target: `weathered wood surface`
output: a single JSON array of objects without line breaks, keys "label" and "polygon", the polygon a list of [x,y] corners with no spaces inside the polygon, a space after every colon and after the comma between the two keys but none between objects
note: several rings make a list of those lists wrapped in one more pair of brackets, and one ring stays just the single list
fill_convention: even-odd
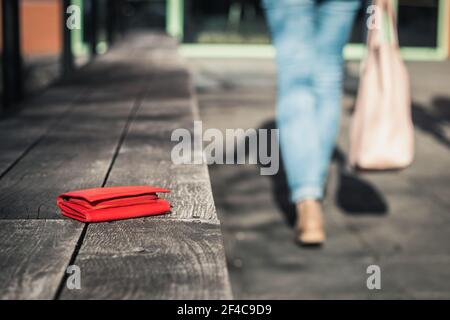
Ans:
[{"label": "weathered wood surface", "polygon": [[[0,219],[23,218],[42,219],[61,218],[55,202],[57,195],[67,190],[89,188],[102,186],[122,134],[131,112],[140,98],[147,80],[147,73],[149,69],[134,60],[125,65],[122,61],[99,61],[85,72],[86,79],[79,78],[80,82],[84,83],[83,87],[93,87],[92,91],[74,104],[66,116],[59,120],[21,160],[0,180]],[[132,83],[124,86],[124,79],[133,79]],[[106,71],[108,66],[113,69],[114,73]],[[76,95],[79,89],[72,91],[71,95]]]},{"label": "weathered wood surface", "polygon": [[[203,165],[174,165],[169,156],[174,143],[170,141],[171,132],[178,127],[192,129],[193,119],[197,117],[197,108],[192,92],[190,76],[183,62],[178,58],[174,41],[161,35],[139,35],[129,38],[126,42],[95,61],[68,84],[74,95],[81,95],[62,110],[56,121],[41,124],[38,141],[28,138],[31,134],[24,134],[23,146],[14,151],[22,156],[16,161],[7,160],[8,169],[0,179],[0,217],[9,228],[19,219],[31,219],[40,228],[51,222],[58,229],[58,223],[65,223],[55,205],[55,197],[64,191],[82,188],[121,185],[155,185],[169,188],[173,191],[168,197],[173,206],[172,213],[166,216],[153,217],[109,223],[87,225],[83,234],[81,223],[73,222],[65,228],[75,224],[76,228],[67,231],[71,236],[68,243],[43,241],[39,256],[19,256],[13,258],[15,232],[9,239],[10,247],[7,251],[0,243],[0,256],[5,256],[11,276],[0,278],[0,297],[7,298],[196,298],[231,298],[220,228],[214,205],[207,168]],[[74,263],[81,267],[82,289],[75,291],[67,289],[64,283],[64,271],[73,255]],[[18,232],[23,229],[22,241],[17,241],[18,252],[26,252],[23,242],[32,243],[36,235],[31,229],[18,226]],[[42,265],[43,255],[59,260],[50,274],[42,273],[37,276],[35,271]],[[41,286],[31,293],[30,287],[36,280]],[[11,151],[16,144],[10,143],[4,150]],[[141,253],[136,253],[136,248],[143,248]],[[75,245],[81,245],[79,252]],[[29,264],[35,264],[35,270]]]},{"label": "weathered wood surface", "polygon": [[[169,141],[172,131],[178,128],[186,128],[192,131],[193,120],[197,112],[192,96],[190,78],[184,66],[172,54],[154,55],[149,58],[143,55],[140,59],[154,65],[152,71],[158,81],[152,82],[128,130],[107,182],[106,186],[123,185],[157,185],[171,189],[172,193],[167,196],[173,206],[171,214],[163,217],[116,222],[110,225],[90,225],[87,230],[85,239],[75,262],[83,271],[83,282],[88,289],[76,291],[65,289],[60,298],[92,298],[96,297],[109,298],[186,298],[190,299],[215,298],[231,298],[231,290],[229,285],[219,222],[215,210],[207,168],[203,165],[173,165],[170,158],[170,152],[174,142]],[[143,280],[138,284],[133,280],[137,278]],[[134,232],[140,236],[130,235]]]},{"label": "weathered wood surface", "polygon": [[61,281],[75,246],[79,238],[83,225],[71,220],[0,220],[0,299],[52,299]]},{"label": "weathered wood surface", "polygon": [[[64,90],[58,90],[69,98],[87,90],[89,94],[83,94],[79,100],[72,104],[70,110],[64,110],[57,122],[46,130],[36,146],[29,138],[30,132],[26,126],[16,128],[17,132],[13,134],[5,130],[5,135],[13,137],[12,146],[19,142],[15,137],[24,137],[23,145],[29,140],[31,144],[25,156],[12,167],[0,180],[0,219],[46,219],[41,222],[46,223],[47,219],[62,219],[56,206],[55,197],[66,190],[101,186],[104,180],[119,140],[131,111],[137,98],[138,90],[131,86],[122,88],[114,83],[124,71],[117,75],[117,79],[104,73],[106,65],[100,58],[96,63],[88,67],[69,85],[62,86]],[[76,227],[73,232],[73,241],[66,243],[57,250],[46,242],[42,242],[38,256],[17,255],[13,260],[10,256],[28,249],[23,245],[27,241],[33,243],[40,235],[31,228],[21,228],[23,240],[13,241],[17,234],[13,234],[10,242],[11,250],[7,250],[2,246],[0,250],[10,264],[11,270],[15,271],[14,277],[1,277],[0,298],[52,298],[55,294],[80,236],[83,225],[75,222]],[[39,106],[34,100],[22,114],[19,120],[28,114],[39,113],[41,119],[54,118],[55,108],[45,107],[40,111],[36,110]],[[48,262],[55,264],[56,268],[50,269],[42,266],[42,257],[52,257]],[[9,146],[2,145],[4,152],[11,154]],[[38,231],[40,222],[36,221],[32,223]],[[42,267],[42,272],[37,275],[34,271]],[[9,231],[2,228],[2,233]],[[38,288],[35,283],[42,284]],[[14,220],[7,220],[12,224]]]},{"label": "weathered wood surface", "polygon": [[82,290],[64,290],[61,298],[66,299],[181,299],[219,299],[231,296],[220,231],[216,224],[143,218],[145,219],[126,220],[105,224],[90,224],[82,247],[75,262],[82,269]]},{"label": "weathered wood surface", "polygon": [[4,119],[0,123],[0,131],[3,137],[9,137],[0,139],[0,176],[4,175],[7,170],[16,162],[42,138],[51,127],[55,125],[60,118],[70,109],[71,104],[75,102],[81,94],[77,92],[75,95],[72,88],[68,89],[64,87],[57,87],[46,92],[32,101],[32,106],[28,106],[21,114]]},{"label": "weathered wood surface", "polygon": [[127,103],[110,102],[106,110],[102,112],[103,105],[87,103],[82,104],[74,110],[69,118],[63,120],[43,138],[39,145],[34,148],[0,180],[0,219],[18,218],[23,219],[39,219],[60,218],[61,216],[56,206],[56,197],[66,190],[100,187],[110,165],[118,141],[133,103],[132,101]]},{"label": "weathered wood surface", "polygon": [[[105,98],[114,99],[121,95],[124,89],[134,87],[130,85],[123,87],[126,82],[126,77],[122,77],[125,71],[130,76],[132,64],[123,64],[124,52],[129,59],[133,58],[139,44],[128,45],[123,42],[106,55],[98,58],[95,62],[81,68],[76,74],[66,81],[62,82],[30,100],[25,101],[18,107],[22,110],[19,114],[0,119],[0,131],[5,138],[0,139],[0,177],[23,156],[25,152],[34,147],[38,140],[43,138],[47,132],[63,118],[67,116],[67,114],[78,101],[84,98],[92,92],[96,92],[96,96],[90,97],[91,102]],[[142,73],[141,66],[137,61],[134,65],[134,73],[138,72]],[[101,95],[97,91],[104,88],[106,83],[109,88],[108,93]],[[149,36],[148,42],[156,40]]]},{"label": "weathered wood surface", "polygon": [[[110,175],[107,185],[115,185],[132,184],[136,185],[147,184],[161,185],[171,189],[172,193],[166,196],[171,202],[177,203],[172,212],[173,213],[165,218],[195,219],[201,219],[217,223],[217,216],[215,211],[208,172],[206,166],[193,164],[187,165],[176,165],[172,163],[170,156],[172,147],[176,142],[170,142],[172,130],[179,128],[185,128],[192,131],[193,114],[190,96],[186,88],[190,85],[187,78],[184,84],[186,95],[184,99],[173,99],[169,95],[154,102],[151,95],[147,95],[137,113],[136,118],[132,123]],[[170,87],[172,81],[168,80],[160,80],[160,84]]]}]

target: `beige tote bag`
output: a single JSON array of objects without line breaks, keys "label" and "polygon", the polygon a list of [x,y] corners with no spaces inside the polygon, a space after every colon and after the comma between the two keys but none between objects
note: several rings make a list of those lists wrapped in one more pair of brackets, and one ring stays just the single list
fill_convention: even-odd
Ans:
[{"label": "beige tote bag", "polygon": [[383,40],[383,28],[370,29],[368,35],[368,53],[362,68],[358,93],[350,131],[350,162],[353,166],[363,169],[374,170],[397,169],[406,167],[413,161],[414,143],[413,127],[411,115],[411,107],[410,86],[408,73],[400,55],[396,22],[391,0],[375,0],[374,4],[381,10],[379,17],[388,17],[390,36],[390,41]]}]

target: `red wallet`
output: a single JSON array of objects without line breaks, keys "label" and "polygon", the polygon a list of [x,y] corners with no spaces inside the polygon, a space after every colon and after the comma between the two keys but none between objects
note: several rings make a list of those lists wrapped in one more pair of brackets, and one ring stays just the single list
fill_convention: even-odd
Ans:
[{"label": "red wallet", "polygon": [[101,222],[162,214],[170,211],[170,204],[167,200],[159,198],[157,193],[166,193],[171,192],[166,189],[147,186],[126,186],[124,187],[119,187],[97,188],[73,191],[62,194],[57,198],[57,205],[62,211],[62,215],[84,222]]}]

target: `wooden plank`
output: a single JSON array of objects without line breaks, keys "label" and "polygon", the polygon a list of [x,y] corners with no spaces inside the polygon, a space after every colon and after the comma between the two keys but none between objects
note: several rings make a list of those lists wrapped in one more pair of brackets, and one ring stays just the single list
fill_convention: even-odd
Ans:
[{"label": "wooden plank", "polygon": [[[83,187],[98,187],[102,184],[128,117],[142,89],[141,83],[147,76],[149,70],[140,66],[139,61],[133,58],[133,48],[132,43],[126,55],[117,54],[121,48],[99,59],[93,64],[82,70],[68,83],[64,83],[61,87],[51,89],[44,95],[45,99],[40,98],[32,100],[20,116],[0,124],[0,131],[11,139],[7,142],[2,141],[2,151],[9,151],[10,158],[3,163],[11,162],[35,138],[41,135],[41,141],[24,156],[0,181],[0,189],[3,193],[0,199],[0,217],[55,218],[61,217],[55,205],[55,196],[63,191]],[[0,255],[2,272],[0,298],[42,298],[49,299],[54,297],[76,245],[82,233],[83,224],[67,220],[44,220],[3,220],[0,225],[2,231]],[[65,102],[78,93],[83,97],[69,110]],[[90,95],[83,95],[84,89],[92,89]]]},{"label": "wooden plank", "polygon": [[[10,117],[0,119],[0,135],[8,139],[0,139],[0,178],[2,176],[51,129],[66,116],[72,107],[78,103],[83,103],[90,94],[97,89],[103,89],[100,93],[96,92],[95,96],[91,97],[89,101],[93,102],[97,99],[104,102],[105,97],[111,100],[124,97],[124,89],[121,85],[126,84],[126,76],[123,84],[120,80],[120,76],[126,73],[130,76],[143,72],[135,61],[132,70],[127,70],[127,65],[118,62],[123,55],[123,45],[117,49],[100,58],[93,64],[89,64],[79,70],[76,74],[39,95],[21,103],[18,107],[22,112]],[[130,52],[126,55],[127,59],[133,59],[133,42],[131,42]],[[105,81],[109,86],[105,93]],[[115,64],[109,68],[111,63]],[[128,91],[128,95],[133,93]]]},{"label": "wooden plank", "polygon": [[0,176],[2,176],[16,161],[45,135],[47,131],[59,121],[67,112],[75,101],[85,94],[85,92],[74,93],[73,88],[61,87],[57,87],[49,90],[42,95],[29,102],[23,104],[19,107],[25,109],[18,115],[13,117],[5,118],[0,120],[0,132],[3,137],[9,137],[6,139],[0,139]]},{"label": "wooden plank", "polygon": [[[163,196],[170,201],[173,206],[172,211],[169,215],[163,217],[163,219],[199,219],[208,221],[212,223],[219,223],[215,209],[213,196],[211,191],[210,182],[205,167],[198,165],[175,165],[168,161],[152,162],[154,161],[144,161],[150,157],[150,155],[139,157],[134,150],[130,150],[126,145],[123,150],[127,150],[116,159],[116,163],[108,180],[107,186],[122,185],[150,185],[161,186],[170,189],[171,193]],[[129,166],[128,169],[124,166],[127,162]]]},{"label": "wooden plank", "polygon": [[89,225],[86,237],[75,263],[81,269],[81,290],[64,289],[61,299],[222,299],[231,298],[231,294],[222,246],[222,240],[219,225],[199,222],[198,223],[149,218],[118,221],[113,223]]},{"label": "wooden plank", "polygon": [[[147,184],[161,186],[171,189],[172,193],[166,196],[174,206],[171,215],[166,217],[181,219],[200,219],[218,222],[213,199],[207,167],[203,165],[176,165],[171,162],[171,151],[176,142],[171,142],[171,135],[174,130],[180,128],[187,128],[193,136],[193,120],[198,117],[198,111],[193,94],[190,75],[184,63],[177,59],[176,51],[161,50],[166,54],[158,54],[159,49],[153,47],[151,57],[145,51],[141,51],[140,61],[153,61],[153,71],[157,80],[150,83],[146,94],[127,135],[108,180],[107,185],[136,184]],[[143,47],[146,42],[141,40]],[[135,168],[130,172],[129,167]]]},{"label": "wooden plank", "polygon": [[101,186],[107,172],[120,136],[124,127],[134,102],[132,100],[127,103],[119,102],[109,102],[105,104],[88,102],[78,105],[69,117],[62,120],[55,129],[48,133],[44,139],[32,150],[0,180],[0,219],[22,218],[45,219],[61,217],[56,205],[56,196],[68,190]]},{"label": "wooden plank", "polygon": [[107,185],[154,185],[164,187],[173,191],[165,197],[174,205],[170,218],[189,219],[191,218],[218,221],[215,210],[208,172],[205,165],[188,164],[184,165],[174,165],[170,157],[172,147],[177,143],[170,140],[172,131],[178,128],[186,128],[192,131],[193,118],[192,103],[189,97],[183,100],[179,98],[173,100],[169,97],[151,102],[152,95],[147,95],[130,127],[129,131],[109,177]]},{"label": "wooden plank", "polygon": [[123,185],[155,185],[171,189],[172,193],[166,196],[174,207],[170,215],[121,221],[110,224],[96,224],[88,226],[85,239],[75,262],[82,269],[84,289],[75,291],[64,289],[60,298],[67,299],[79,298],[86,299],[230,299],[231,295],[219,221],[215,209],[208,172],[205,165],[173,165],[170,156],[174,143],[170,139],[172,131],[178,128],[186,128],[192,132],[193,121],[197,116],[197,108],[192,92],[190,78],[185,66],[173,57],[173,51],[158,56],[158,49],[152,49],[152,56],[144,54],[139,58],[142,63],[153,61],[153,71],[157,80],[150,83],[145,97],[130,126],[107,182],[106,186]]},{"label": "wooden plank", "polygon": [[[169,217],[155,217],[88,225],[85,236],[79,231],[81,247],[74,261],[82,270],[82,290],[74,291],[62,286],[56,298],[232,298],[225,261],[219,223],[215,210],[206,165],[173,165],[169,157],[172,144],[169,139],[172,130],[180,127],[191,128],[197,112],[193,98],[189,75],[177,57],[172,42],[161,36],[139,36],[131,39],[127,47],[120,47],[107,56],[95,61],[95,66],[73,81],[74,86],[93,87],[92,93],[82,99],[18,162],[0,180],[0,219],[20,218],[57,219],[60,215],[55,205],[55,199],[58,194],[67,190],[102,186],[106,177],[108,185],[154,184],[169,187],[175,191],[168,197],[175,208]],[[67,265],[74,246],[68,245],[61,261]],[[137,102],[139,95],[147,89],[148,93],[139,110]],[[16,296],[28,296],[22,289],[14,291]],[[55,292],[55,282],[48,291],[40,289],[36,292]],[[36,261],[36,266],[43,265],[39,260],[22,262],[27,265]],[[9,267],[17,268],[23,263],[17,260]],[[53,248],[41,249],[43,255]],[[128,129],[127,124],[130,119],[134,120]],[[118,146],[120,151],[114,159]]]},{"label": "wooden plank", "polygon": [[54,296],[65,271],[75,245],[80,235],[83,225],[73,221],[65,220],[0,220],[0,241],[1,245],[0,256],[0,299],[52,299]]},{"label": "wooden plank", "polygon": [[55,202],[57,195],[68,190],[101,186],[105,178],[121,135],[131,111],[143,89],[142,85],[147,78],[149,69],[140,65],[138,60],[124,58],[118,60],[118,56],[96,61],[96,66],[85,71],[82,76],[75,79],[73,86],[78,89],[77,83],[92,87],[94,91],[76,103],[69,114],[60,120],[54,128],[46,133],[37,146],[28,152],[25,157],[0,179],[0,219],[23,218],[49,219],[61,217]]},{"label": "wooden plank", "polygon": [[[117,99],[120,95],[114,86],[97,86],[101,89],[79,103],[73,111],[58,124],[55,129],[47,133],[44,139],[23,158],[0,182],[0,189],[4,192],[0,199],[2,218],[12,217],[43,218],[60,218],[61,216],[55,205],[55,196],[61,192],[79,187],[97,187],[102,184],[131,109],[136,98],[136,92],[127,99],[127,94],[137,90],[122,90],[122,99]],[[68,264],[84,225],[77,222],[65,220],[53,223],[55,230],[63,232],[67,223],[76,226],[64,243],[55,252],[55,245],[47,245],[48,240],[39,247],[38,255],[27,255],[28,251],[25,241],[31,244],[39,240],[39,233],[32,233],[24,226],[18,224],[16,233],[12,233],[9,239],[11,243],[18,243],[15,251],[19,252],[17,259],[7,258],[11,254],[7,244],[1,247],[0,256],[5,256],[5,271],[10,270],[14,274],[5,273],[4,289],[0,295],[5,298],[53,298],[64,275],[64,269]],[[44,227],[43,232],[59,234]],[[107,97],[118,100],[112,104]],[[52,264],[55,268],[48,268],[46,264]],[[52,273],[52,278],[47,273],[47,269]],[[45,262],[41,257],[49,257]],[[21,235],[28,240],[21,240]]]},{"label": "wooden plank", "polygon": [[[205,165],[174,165],[170,158],[172,147],[178,142],[171,142],[172,131],[179,128],[185,128],[193,132],[193,121],[197,116],[198,112],[192,92],[191,79],[186,67],[177,57],[175,50],[168,50],[164,48],[151,48],[151,54],[146,50],[140,50],[135,53],[142,65],[148,64],[152,65],[152,79],[158,79],[148,83],[145,97],[131,125],[107,182],[107,186],[120,185],[155,185],[171,189],[172,193],[167,196],[174,207],[171,215],[166,217],[182,219],[202,219],[218,223],[207,169]],[[151,46],[151,41],[137,41],[141,47]],[[165,54],[158,54],[161,50]]]}]

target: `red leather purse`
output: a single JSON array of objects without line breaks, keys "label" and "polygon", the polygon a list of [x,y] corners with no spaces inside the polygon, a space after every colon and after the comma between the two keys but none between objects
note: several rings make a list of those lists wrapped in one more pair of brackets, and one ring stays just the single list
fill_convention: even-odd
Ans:
[{"label": "red leather purse", "polygon": [[62,211],[62,215],[84,222],[100,222],[155,215],[166,213],[170,210],[170,204],[167,200],[159,198],[157,193],[166,193],[171,192],[166,189],[147,186],[127,186],[123,187],[119,187],[97,188],[73,191],[62,194],[57,198],[57,205]]}]

